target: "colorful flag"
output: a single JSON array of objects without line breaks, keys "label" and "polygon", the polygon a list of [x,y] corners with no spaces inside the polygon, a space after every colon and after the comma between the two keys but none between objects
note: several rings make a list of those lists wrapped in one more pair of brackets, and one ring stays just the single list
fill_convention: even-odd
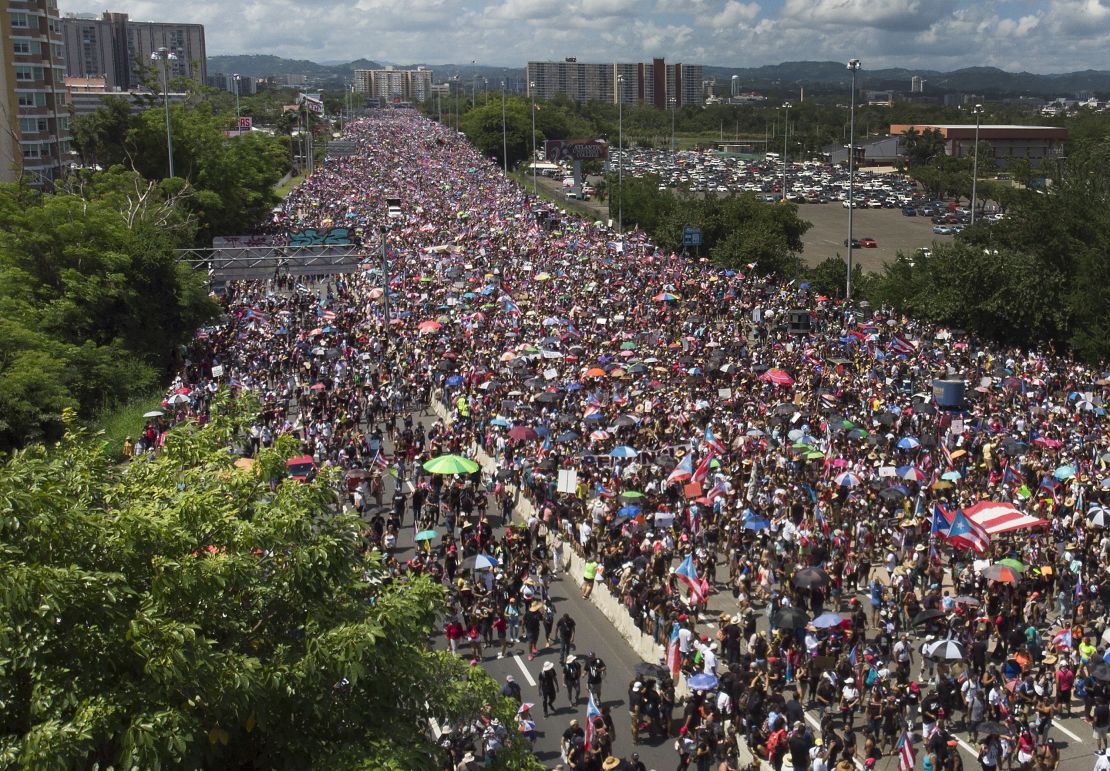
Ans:
[{"label": "colorful flag", "polygon": [[714,435],[710,426],[707,426],[705,432],[703,443],[707,446],[714,452],[718,454],[725,454],[725,447]]},{"label": "colorful flag", "polygon": [[980,554],[985,553],[989,546],[990,538],[983,526],[970,519],[961,511],[955,511],[951,525],[947,534],[943,536],[946,541],[959,548],[970,549]]},{"label": "colorful flag", "polygon": [[681,653],[679,647],[679,623],[673,622],[672,630],[668,642],[666,654],[666,669],[674,676],[676,677],[681,667]]},{"label": "colorful flag", "polygon": [[584,740],[584,747],[587,753],[590,750],[595,731],[594,721],[601,718],[601,713],[594,701],[593,693],[589,693],[589,697],[586,714],[586,724],[584,730],[585,735]]},{"label": "colorful flag", "polygon": [[375,466],[384,470],[388,467],[389,463],[388,459],[384,455],[379,448],[373,460],[373,463]]},{"label": "colorful flag", "polygon": [[894,353],[908,355],[916,353],[916,348],[913,342],[899,335],[893,335],[889,345],[888,350]]},{"label": "colorful flag", "polygon": [[698,577],[696,569],[693,563],[693,556],[688,554],[678,568],[675,569],[675,576],[687,585],[691,594],[697,602],[702,602],[705,598],[701,590],[701,583]]},{"label": "colorful flag", "polygon": [[1067,628],[1059,631],[1053,636],[1052,644],[1057,647],[1065,647],[1069,649],[1073,647],[1073,637],[1071,628]]},{"label": "colorful flag", "polygon": [[848,659],[850,666],[854,668],[858,665],[859,661],[858,652],[858,643],[853,646],[849,652]]},{"label": "colorful flag", "polygon": [[1083,584],[1082,577],[1080,574],[1077,578],[1075,589],[1075,594],[1076,598],[1081,598],[1083,595]]},{"label": "colorful flag", "polygon": [[689,453],[677,463],[675,467],[666,479],[665,485],[669,485],[675,482],[683,481],[692,477],[693,473],[693,453]]},{"label": "colorful flag", "polygon": [[710,452],[703,459],[695,470],[691,478],[692,482],[701,483],[708,478],[712,461],[714,458],[714,453]]},{"label": "colorful flag", "polygon": [[934,503],[932,521],[930,534],[945,537],[948,535],[952,525],[952,518],[945,508],[940,503]]},{"label": "colorful flag", "polygon": [[910,771],[914,768],[916,759],[914,749],[908,731],[904,731],[898,743],[896,749],[899,759],[898,771]]}]

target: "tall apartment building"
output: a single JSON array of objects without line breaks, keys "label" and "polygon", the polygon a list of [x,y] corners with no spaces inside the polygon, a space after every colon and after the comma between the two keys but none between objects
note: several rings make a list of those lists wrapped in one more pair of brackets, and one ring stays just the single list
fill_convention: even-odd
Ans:
[{"label": "tall apartment building", "polygon": [[56,0],[8,0],[0,10],[0,24],[3,34],[0,44],[0,111],[3,117],[3,136],[0,140],[0,181],[14,181],[22,175],[33,185],[46,187],[61,176],[69,153],[71,139],[68,113],[64,104],[65,93],[63,40]]},{"label": "tall apartment building", "polygon": [[207,76],[206,82],[208,86],[233,94],[237,93],[241,96],[253,95],[257,94],[258,82],[256,78],[240,74],[236,83],[236,74],[214,73]]},{"label": "tall apartment building", "polygon": [[160,74],[157,65],[151,61],[151,55],[161,47],[167,48],[177,57],[169,61],[168,77],[191,77],[202,83],[207,82],[207,64],[203,25],[131,21],[126,13],[104,12],[100,19],[91,14],[69,14],[62,21],[65,37],[66,74],[77,77],[104,77],[109,91],[125,91],[141,86],[149,73]]},{"label": "tall apartment building", "polygon": [[383,101],[398,101],[423,102],[432,96],[432,71],[421,67],[414,70],[399,70],[392,68],[376,70],[355,70],[353,74],[353,84],[355,92],[378,98]]},{"label": "tall apartment building", "polygon": [[649,63],[618,63],[608,64],[582,63],[569,59],[559,62],[528,62],[526,73],[529,94],[540,100],[550,100],[560,93],[573,101],[596,101],[651,104],[660,109],[667,109],[673,97],[678,106],[702,103],[702,87],[703,69],[701,65],[666,64],[663,59],[658,58]]}]

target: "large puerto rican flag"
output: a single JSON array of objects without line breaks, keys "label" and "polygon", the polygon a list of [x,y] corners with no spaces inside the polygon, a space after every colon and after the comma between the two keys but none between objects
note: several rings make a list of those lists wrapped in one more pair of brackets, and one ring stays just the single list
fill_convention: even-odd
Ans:
[{"label": "large puerto rican flag", "polygon": [[673,622],[672,630],[668,642],[666,652],[666,669],[674,676],[676,677],[681,668],[681,653],[679,649],[679,627],[678,622]]},{"label": "large puerto rican flag", "polygon": [[692,598],[697,602],[702,602],[705,598],[703,591],[701,582],[698,577],[696,569],[693,564],[692,555],[688,554],[679,566],[675,571],[675,576],[680,580],[686,584],[690,591]]},{"label": "large puerto rican flag", "polygon": [[972,521],[979,525],[990,535],[1007,532],[1018,529],[1035,527],[1048,524],[1048,521],[1024,513],[1008,502],[990,501],[982,501],[963,510],[964,514]]}]

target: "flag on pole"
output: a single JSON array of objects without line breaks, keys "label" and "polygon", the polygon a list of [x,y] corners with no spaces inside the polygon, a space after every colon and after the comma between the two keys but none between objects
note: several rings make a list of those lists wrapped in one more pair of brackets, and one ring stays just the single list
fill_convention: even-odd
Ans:
[{"label": "flag on pole", "polygon": [[691,481],[701,484],[708,478],[712,462],[715,454],[711,451],[703,459],[693,473]]},{"label": "flag on pole", "polygon": [[933,507],[933,514],[930,534],[946,537],[951,529],[952,525],[952,517],[944,507],[940,503],[935,503]]},{"label": "flag on pole", "polygon": [[956,511],[953,516],[952,522],[947,534],[942,536],[946,541],[959,548],[970,549],[980,554],[985,553],[990,544],[990,538],[983,526],[967,517],[962,511]]},{"label": "flag on pole", "polygon": [[379,448],[373,460],[373,464],[377,467],[384,470],[388,467],[389,463],[388,459],[383,455]]},{"label": "flag on pole", "polygon": [[1083,582],[1081,574],[1077,578],[1075,589],[1075,594],[1076,598],[1081,598],[1083,594]]},{"label": "flag on pole", "polygon": [[691,594],[698,603],[706,599],[702,593],[701,584],[694,565],[692,555],[688,554],[681,564],[675,570],[675,576],[687,585]]},{"label": "flag on pole", "polygon": [[715,453],[720,454],[724,454],[725,448],[723,444],[715,436],[710,426],[707,426],[705,432],[703,443]]},{"label": "flag on pole", "polygon": [[589,753],[594,736],[595,731],[594,720],[601,718],[601,713],[594,701],[593,693],[589,693],[589,697],[586,714],[586,724],[584,728],[584,749]]},{"label": "flag on pole", "polygon": [[916,348],[913,342],[899,335],[893,335],[889,344],[888,350],[896,354],[900,354],[907,355],[916,353]]},{"label": "flag on pole", "polygon": [[677,463],[675,467],[666,479],[665,485],[669,485],[674,482],[683,481],[690,478],[693,474],[693,453],[688,453]]},{"label": "flag on pole", "polygon": [[896,749],[899,759],[899,771],[910,771],[914,768],[916,759],[915,752],[909,736],[908,731],[904,731],[898,743]]}]

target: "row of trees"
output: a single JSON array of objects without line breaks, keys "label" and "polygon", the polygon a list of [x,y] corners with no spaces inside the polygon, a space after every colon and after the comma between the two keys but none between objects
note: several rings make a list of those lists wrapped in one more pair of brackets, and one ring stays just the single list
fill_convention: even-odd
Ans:
[{"label": "row of trees", "polygon": [[[364,521],[338,507],[332,478],[325,474],[313,484],[268,484],[282,476],[294,443],[287,437],[261,452],[255,469],[237,469],[227,445],[245,440],[247,420],[257,405],[218,400],[211,424],[173,430],[159,458],[117,466],[71,426],[59,446],[16,452],[0,464],[0,763],[12,768],[214,768],[237,769],[369,768],[403,770],[441,767],[427,718],[452,726],[486,715],[514,728],[515,706],[482,669],[426,644],[444,606],[444,586],[425,577],[396,580],[364,546]],[[535,769],[526,741],[511,735],[494,768]]]}]

